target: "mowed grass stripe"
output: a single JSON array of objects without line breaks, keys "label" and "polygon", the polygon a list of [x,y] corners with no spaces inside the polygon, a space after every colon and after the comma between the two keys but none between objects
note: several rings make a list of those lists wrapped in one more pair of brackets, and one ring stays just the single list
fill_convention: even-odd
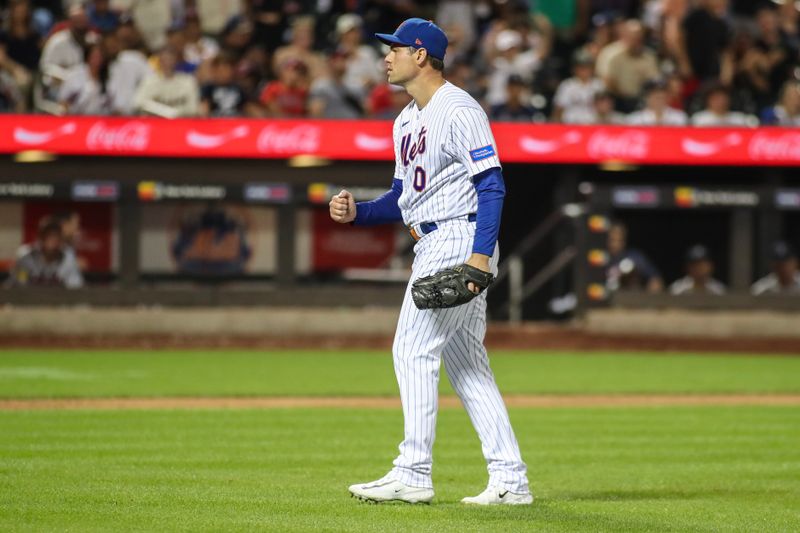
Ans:
[{"label": "mowed grass stripe", "polygon": [[[108,351],[6,350],[0,354],[0,398],[215,396],[394,396],[398,392],[389,352],[321,351]],[[534,352],[498,352],[491,353],[491,365],[504,394],[771,394],[800,392],[800,358],[767,356],[677,355]],[[441,389],[444,394],[453,394],[442,369]]]},{"label": "mowed grass stripe", "polygon": [[440,413],[434,463],[435,502],[430,506],[366,506],[348,498],[346,485],[383,475],[394,457],[402,421],[399,411],[314,409],[213,411],[2,412],[0,420],[0,531],[214,530],[235,531],[416,531],[441,533],[479,531],[798,531],[800,520],[796,504],[800,488],[800,447],[800,409],[779,407],[706,407],[645,409],[510,409],[537,500],[528,508],[464,508],[457,500],[480,490],[487,481],[480,446],[464,412],[450,409]]}]

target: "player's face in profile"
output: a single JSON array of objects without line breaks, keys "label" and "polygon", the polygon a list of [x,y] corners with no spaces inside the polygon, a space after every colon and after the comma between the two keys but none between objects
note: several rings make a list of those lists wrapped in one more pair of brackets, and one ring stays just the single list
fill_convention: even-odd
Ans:
[{"label": "player's face in profile", "polygon": [[415,60],[415,50],[410,47],[405,47],[396,45],[392,45],[385,58],[389,84],[402,85],[414,78],[417,67]]}]

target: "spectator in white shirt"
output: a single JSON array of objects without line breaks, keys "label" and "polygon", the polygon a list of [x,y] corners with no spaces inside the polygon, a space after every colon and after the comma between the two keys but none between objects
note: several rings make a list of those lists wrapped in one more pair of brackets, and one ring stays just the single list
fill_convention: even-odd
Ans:
[{"label": "spectator in white shirt", "polygon": [[645,108],[639,111],[632,113],[628,116],[628,121],[629,125],[648,126],[656,125],[663,126],[685,126],[688,122],[688,118],[685,112],[672,108],[668,106],[668,94],[666,86],[663,82],[650,82],[645,89]]},{"label": "spectator in white shirt", "polygon": [[730,96],[728,91],[722,84],[714,84],[707,89],[705,97],[705,109],[694,114],[691,120],[693,126],[719,127],[732,126],[747,127],[753,127],[758,125],[758,119],[754,116],[739,112],[730,111]]},{"label": "spectator in white shirt", "polygon": [[46,42],[43,49],[39,64],[42,75],[42,86],[45,100],[56,100],[59,85],[65,80],[70,70],[84,62],[84,48],[86,44],[86,37],[89,27],[89,20],[85,10],[81,4],[77,4],[70,7],[67,27],[52,34]]},{"label": "spectator in white shirt", "polygon": [[565,111],[578,114],[587,114],[593,112],[595,95],[604,90],[604,84],[600,79],[594,76],[594,60],[588,52],[582,51],[575,55],[573,63],[573,72],[574,76],[563,81],[559,85],[554,97],[554,109],[552,119],[556,121],[562,121]]},{"label": "spectator in white shirt", "polygon": [[144,80],[136,93],[134,101],[135,108],[140,112],[169,118],[196,116],[199,110],[199,88],[195,77],[191,75],[174,71],[179,58],[178,53],[174,48],[166,47],[159,53],[160,72]]},{"label": "spectator in white shirt", "polygon": [[186,17],[184,30],[185,44],[183,51],[184,60],[199,69],[202,65],[210,65],[210,62],[218,55],[220,48],[216,40],[210,37],[203,35],[197,14],[193,13],[189,13]]},{"label": "spectator in white shirt", "polygon": [[362,43],[362,19],[357,15],[348,13],[339,16],[336,22],[336,32],[338,39],[337,52],[346,54],[347,67],[343,80],[344,84],[351,93],[366,92],[384,79],[383,66],[382,61],[373,48]]},{"label": "spectator in white shirt", "polygon": [[110,100],[107,90],[108,74],[108,65],[102,45],[96,44],[87,49],[85,62],[71,69],[69,74],[59,89],[58,100],[64,114],[75,115],[106,115],[111,111]]},{"label": "spectator in white shirt", "polygon": [[136,92],[143,81],[154,74],[146,56],[136,45],[139,40],[138,32],[130,22],[119,26],[114,34],[105,37],[106,49],[110,58],[108,85],[108,93],[110,98],[111,114],[130,115],[134,113],[134,100]]},{"label": "spectator in white shirt", "polygon": [[489,77],[488,84],[487,102],[490,106],[501,105],[506,99],[506,88],[509,76],[516,74],[527,83],[531,83],[534,72],[539,69],[540,59],[534,50],[523,50],[524,41],[520,33],[514,30],[507,29],[499,32],[496,36],[494,46],[498,54],[492,62],[492,71]]},{"label": "spectator in white shirt", "polygon": [[692,246],[687,252],[686,257],[686,275],[672,283],[669,289],[671,294],[675,295],[696,294],[721,295],[726,293],[726,287],[719,281],[713,278],[714,265],[709,252],[707,248],[700,244]]}]

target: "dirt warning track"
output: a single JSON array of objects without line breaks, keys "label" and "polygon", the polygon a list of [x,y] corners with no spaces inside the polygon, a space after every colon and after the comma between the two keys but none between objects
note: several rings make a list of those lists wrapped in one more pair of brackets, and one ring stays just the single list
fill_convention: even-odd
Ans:
[{"label": "dirt warning track", "polygon": [[[400,409],[400,400],[395,397],[155,397],[151,398],[74,398],[52,399],[0,399],[0,411],[23,410],[66,410],[197,409],[277,409],[300,408],[335,408]],[[577,407],[656,407],[679,406],[800,406],[800,394],[776,394],[772,395],[742,394],[696,395],[511,395],[504,397],[508,407],[529,408]],[[440,407],[451,408],[461,406],[457,397],[444,395],[440,400]]]}]

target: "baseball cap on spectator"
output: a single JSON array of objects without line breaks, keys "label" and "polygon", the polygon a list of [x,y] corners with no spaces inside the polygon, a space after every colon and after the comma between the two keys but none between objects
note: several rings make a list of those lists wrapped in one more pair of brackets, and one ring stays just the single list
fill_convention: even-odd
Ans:
[{"label": "baseball cap on spectator", "polygon": [[495,38],[495,46],[499,51],[504,52],[516,47],[522,46],[522,38],[518,31],[507,29],[499,32]]},{"label": "baseball cap on spectator", "polygon": [[580,49],[573,57],[573,66],[589,66],[593,65],[595,61],[593,57],[589,52],[584,49]]},{"label": "baseball cap on spectator", "polygon": [[336,33],[339,37],[352,30],[362,28],[362,20],[360,16],[352,13],[347,13],[338,17],[336,21]]},{"label": "baseball cap on spectator", "polygon": [[790,259],[797,258],[797,253],[793,247],[788,243],[784,241],[778,241],[773,244],[772,251],[772,261],[784,261]]},{"label": "baseball cap on spectator", "polygon": [[701,261],[710,260],[710,255],[709,251],[705,246],[701,244],[697,244],[689,248],[686,254],[685,259],[686,263],[692,263]]},{"label": "baseball cap on spectator", "polygon": [[448,40],[445,34],[441,28],[431,21],[427,21],[419,18],[410,18],[405,21],[397,28],[393,34],[376,33],[375,37],[385,44],[392,45],[407,46],[415,48],[425,48],[430,56],[439,59],[443,61],[448,44]]}]

